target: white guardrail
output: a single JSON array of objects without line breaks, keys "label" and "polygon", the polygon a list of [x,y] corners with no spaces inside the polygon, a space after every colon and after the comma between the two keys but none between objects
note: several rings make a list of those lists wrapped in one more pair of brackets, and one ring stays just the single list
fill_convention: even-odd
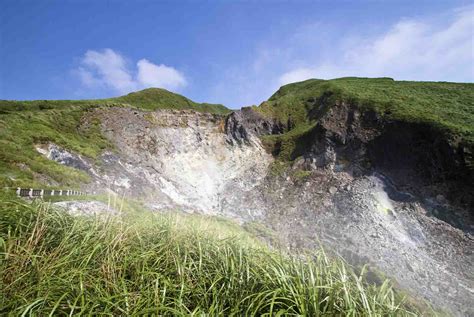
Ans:
[{"label": "white guardrail", "polygon": [[58,190],[44,189],[22,188],[17,188],[16,193],[18,197],[27,197],[32,198],[36,197],[53,196],[81,196],[88,195],[88,193],[80,191],[74,190]]}]

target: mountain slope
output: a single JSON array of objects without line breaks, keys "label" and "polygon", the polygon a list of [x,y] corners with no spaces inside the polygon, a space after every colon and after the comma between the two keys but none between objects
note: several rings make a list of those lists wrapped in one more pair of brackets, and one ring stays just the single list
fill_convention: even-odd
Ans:
[{"label": "mountain slope", "polygon": [[332,80],[323,80],[313,79],[283,86],[265,102],[257,108],[261,112],[275,116],[285,121],[290,117],[297,123],[302,123],[313,118],[310,113],[314,110],[315,101],[323,99],[328,104],[337,100],[359,105],[361,109],[373,110],[390,120],[400,120],[418,123],[427,123],[445,131],[453,136],[460,137],[464,142],[474,144],[474,84],[466,83],[424,82],[396,81],[390,78],[340,78]]},{"label": "mountain slope", "polygon": [[177,94],[172,93],[163,89],[151,88],[116,98],[93,100],[54,100],[14,101],[0,100],[0,143],[2,150],[0,154],[0,187],[11,186],[37,186],[50,179],[53,184],[71,186],[76,186],[89,180],[89,176],[81,171],[63,166],[49,160],[40,155],[35,148],[36,144],[52,142],[81,155],[94,159],[106,148],[113,149],[112,145],[102,134],[100,130],[100,119],[89,117],[86,125],[83,118],[95,108],[120,107],[132,108],[147,111],[162,109],[190,109],[201,112],[207,112],[215,114],[224,114],[230,111],[222,105],[197,103]]},{"label": "mountain slope", "polygon": [[129,106],[134,108],[147,110],[166,109],[191,109],[200,112],[204,112],[220,114],[225,114],[231,111],[221,104],[197,103],[183,96],[166,90],[161,88],[150,88],[135,92],[119,97],[103,99],[81,100],[44,100],[24,101],[0,100],[0,113],[8,113],[12,111],[26,111],[56,109],[61,109],[75,107],[112,106]]},{"label": "mountain slope", "polygon": [[294,139],[310,130],[316,121],[320,117],[337,102],[344,102],[358,107],[362,111],[372,111],[379,117],[386,121],[398,121],[402,122],[427,125],[443,135],[452,142],[466,148],[469,156],[467,160],[472,165],[472,153],[474,149],[474,84],[466,83],[426,82],[395,81],[390,78],[341,78],[332,80],[323,80],[313,79],[286,85],[281,88],[265,102],[253,109],[269,117],[276,118],[282,122],[290,125],[289,133],[279,138],[287,148],[283,155],[288,158],[294,148]]}]

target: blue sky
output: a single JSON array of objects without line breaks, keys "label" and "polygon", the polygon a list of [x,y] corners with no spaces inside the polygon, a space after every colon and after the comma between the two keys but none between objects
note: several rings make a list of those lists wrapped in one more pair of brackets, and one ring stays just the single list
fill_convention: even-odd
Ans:
[{"label": "blue sky", "polygon": [[222,103],[233,108],[259,103],[266,99],[282,84],[312,78],[332,78],[346,76],[388,76],[396,79],[473,82],[474,78],[474,11],[471,1],[251,1],[244,2],[218,1],[129,1],[81,0],[43,1],[5,0],[0,3],[0,99],[79,99],[117,96],[148,87],[160,86],[182,94],[196,101]]}]

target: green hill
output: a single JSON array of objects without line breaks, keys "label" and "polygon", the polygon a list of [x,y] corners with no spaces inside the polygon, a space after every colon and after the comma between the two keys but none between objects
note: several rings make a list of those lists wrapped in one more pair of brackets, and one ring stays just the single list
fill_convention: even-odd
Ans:
[{"label": "green hill", "polygon": [[117,102],[129,104],[140,108],[149,110],[164,109],[191,109],[202,112],[206,112],[220,114],[228,113],[230,111],[226,107],[220,104],[197,103],[181,95],[170,92],[164,89],[156,88],[151,88],[140,91],[131,93],[127,95],[115,98],[107,99],[113,102]]},{"label": "green hill", "polygon": [[427,124],[442,132],[449,138],[472,148],[474,144],[474,84],[468,83],[428,82],[396,81],[390,78],[359,78],[349,77],[330,80],[312,79],[283,86],[265,102],[258,107],[254,107],[257,111],[285,122],[290,118],[295,126],[293,130],[280,138],[288,140],[305,132],[313,126],[317,118],[310,118],[309,114],[319,105],[323,98],[326,105],[330,105],[338,101],[344,101],[357,106],[362,109],[375,110],[384,119]]},{"label": "green hill", "polygon": [[148,110],[167,109],[190,109],[201,112],[206,112],[220,114],[228,113],[230,110],[220,104],[197,103],[181,95],[159,88],[150,88],[135,92],[119,97],[103,99],[81,100],[45,100],[23,101],[0,100],[0,113],[7,113],[13,111],[60,109],[75,107],[112,106],[128,106],[140,109]]}]

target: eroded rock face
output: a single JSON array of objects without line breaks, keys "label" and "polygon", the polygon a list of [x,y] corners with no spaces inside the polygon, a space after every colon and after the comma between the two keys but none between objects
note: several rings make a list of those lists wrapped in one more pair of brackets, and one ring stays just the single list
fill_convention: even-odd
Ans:
[{"label": "eroded rock face", "polygon": [[[221,116],[185,111],[174,111],[166,110],[146,113],[123,108],[97,110],[96,115],[101,119],[105,135],[116,145],[120,159],[116,162],[129,174],[122,186],[114,178],[115,187],[127,187],[131,195],[145,198],[154,209],[174,208],[192,212],[231,214],[239,218],[243,218],[225,204],[226,197],[252,190],[266,175],[267,166],[271,163],[273,157],[264,151],[258,138],[253,134],[245,134],[245,142],[237,142],[237,137],[229,137],[225,132],[226,118]],[[112,176],[105,167],[105,172],[112,178]],[[235,141],[229,143],[229,138]]]},{"label": "eroded rock face", "polygon": [[69,166],[77,169],[82,170],[87,172],[93,170],[93,166],[85,159],[80,155],[73,153],[62,148],[52,143],[48,143],[44,144],[36,144],[36,150],[45,156],[49,159],[57,162],[63,165]]},{"label": "eroded rock face", "polygon": [[472,209],[472,180],[461,145],[453,145],[443,136],[424,125],[387,121],[375,113],[364,111],[345,103],[339,103],[328,108],[323,104],[314,114],[319,120],[314,129],[297,140],[292,167],[278,176],[269,176],[255,190],[238,199],[250,202],[248,209],[262,209],[263,221],[293,251],[317,248],[321,242],[328,249],[341,255],[351,263],[357,265],[369,264],[396,280],[399,286],[416,296],[426,299],[437,307],[459,316],[472,315],[471,303],[474,297],[474,247]]},{"label": "eroded rock face", "polygon": [[263,135],[278,134],[283,133],[284,127],[282,123],[275,120],[270,120],[265,118],[260,114],[254,111],[249,107],[245,107],[238,111],[233,112],[225,119],[225,132],[227,135],[227,142],[233,145],[236,141],[239,144],[244,143],[248,144],[250,139],[255,135],[259,136]]},{"label": "eroded rock face", "polygon": [[342,255],[350,262],[356,264],[370,263],[389,276],[393,276],[403,288],[456,315],[472,315],[471,303],[474,298],[474,240],[473,236],[474,226],[472,204],[472,172],[467,165],[462,146],[453,144],[443,136],[424,125],[387,121],[372,112],[362,112],[356,107],[343,103],[339,103],[322,112],[324,105],[315,114],[319,121],[313,130],[300,138],[293,154],[294,161],[293,168],[306,170],[309,174],[303,181],[290,171],[265,183],[263,196],[272,198],[266,200],[265,220],[292,249],[317,248],[317,240]]},{"label": "eroded rock face", "polygon": [[290,250],[297,252],[301,250],[318,248],[320,242],[328,250],[342,255],[349,263],[356,265],[368,264],[372,267],[395,279],[401,288],[442,308],[456,315],[462,316],[472,314],[470,303],[474,295],[473,280],[474,273],[472,265],[474,258],[473,253],[474,241],[472,235],[457,228],[431,215],[430,211],[418,200],[396,189],[387,178],[377,173],[367,176],[354,177],[345,171],[336,172],[330,168],[317,168],[304,181],[287,174],[266,183],[259,190],[266,199],[264,222],[269,226]]},{"label": "eroded rock face", "polygon": [[[419,126],[409,127],[386,121],[374,113],[364,112],[348,104],[340,103],[328,109],[324,104],[313,113],[320,120],[315,128],[300,139],[293,155],[294,163],[279,175],[268,172],[275,159],[261,145],[258,135],[281,133],[283,124],[266,120],[250,109],[235,112],[227,117],[193,112],[168,110],[145,112],[123,108],[109,108],[97,109],[89,114],[101,120],[103,132],[117,146],[114,151],[104,152],[98,164],[51,147],[44,154],[59,162],[87,171],[93,178],[98,191],[106,187],[129,196],[140,197],[156,210],[172,209],[222,215],[244,222],[259,221],[274,231],[281,242],[293,251],[317,248],[321,242],[330,252],[338,253],[355,265],[369,264],[395,279],[400,287],[438,307],[460,316],[472,314],[471,304],[474,297],[474,246],[472,212],[467,195],[473,185],[458,176],[464,164],[460,152],[436,135],[432,137]],[[456,191],[460,184],[467,184],[465,191]],[[428,158],[432,159],[430,164],[422,163]],[[397,134],[403,135],[403,140],[396,139]]]}]

